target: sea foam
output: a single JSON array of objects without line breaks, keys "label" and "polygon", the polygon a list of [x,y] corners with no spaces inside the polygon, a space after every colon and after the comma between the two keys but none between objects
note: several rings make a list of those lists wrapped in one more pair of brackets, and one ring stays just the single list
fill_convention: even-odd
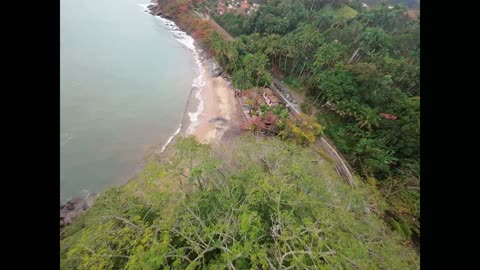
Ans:
[{"label": "sea foam", "polygon": [[[205,78],[199,53],[196,49],[194,43],[194,39],[185,32],[180,30],[178,26],[174,22],[164,18],[157,16],[154,17],[160,20],[163,24],[173,35],[175,39],[183,45],[188,50],[192,51],[194,60],[197,66],[197,77],[193,80],[192,85],[192,93],[195,92],[195,97],[198,101],[197,109],[193,112],[188,112],[190,123],[186,131],[186,135],[191,135],[199,123],[198,116],[203,112],[204,108],[204,104],[201,93],[204,85],[205,85]],[[181,128],[181,123],[180,126],[176,131],[167,141],[162,147],[161,152],[163,152],[174,137],[180,132]],[[155,4],[151,3],[149,4],[137,4],[142,7],[144,11],[149,12],[147,6]],[[150,12],[146,14],[151,15]]]}]

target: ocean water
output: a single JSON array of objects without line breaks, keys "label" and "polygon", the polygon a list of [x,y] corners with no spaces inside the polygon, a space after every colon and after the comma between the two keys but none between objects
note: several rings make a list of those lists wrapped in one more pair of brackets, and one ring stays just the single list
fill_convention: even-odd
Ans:
[{"label": "ocean water", "polygon": [[[60,143],[61,149],[61,169],[60,173],[61,201],[78,195],[85,190],[89,192],[100,192],[108,187],[126,182],[141,164],[145,156],[152,148],[158,147],[161,151],[176,133],[180,132],[180,126],[185,116],[192,121],[182,128],[191,131],[199,114],[203,108],[200,95],[203,78],[199,68],[200,63],[198,54],[193,47],[193,39],[177,29],[173,22],[149,15],[144,10],[148,3],[144,0],[61,0],[61,45],[61,60],[60,103],[61,125]],[[185,111],[190,95],[199,99],[192,111]]]}]

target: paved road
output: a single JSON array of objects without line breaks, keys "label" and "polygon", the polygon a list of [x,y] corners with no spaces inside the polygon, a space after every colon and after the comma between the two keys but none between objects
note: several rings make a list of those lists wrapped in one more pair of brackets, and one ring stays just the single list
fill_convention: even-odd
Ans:
[{"label": "paved road", "polygon": [[235,38],[233,37],[225,30],[212,19],[210,18],[208,18],[212,26],[216,29],[229,41],[233,41]]},{"label": "paved road", "polygon": [[283,102],[297,114],[301,114],[301,110],[297,103],[295,104],[291,102],[287,99],[276,85],[280,86],[283,89],[287,90],[287,92],[291,93],[291,90],[285,84],[281,82],[281,80],[274,76],[272,76],[272,82],[271,87],[274,92],[281,98]]},{"label": "paved road", "polygon": [[213,19],[212,20],[208,14],[202,14],[196,11],[193,11],[194,13],[202,19],[204,20],[208,20],[211,25],[222,35],[229,41],[233,41],[235,38],[229,34],[226,30],[219,25]]}]

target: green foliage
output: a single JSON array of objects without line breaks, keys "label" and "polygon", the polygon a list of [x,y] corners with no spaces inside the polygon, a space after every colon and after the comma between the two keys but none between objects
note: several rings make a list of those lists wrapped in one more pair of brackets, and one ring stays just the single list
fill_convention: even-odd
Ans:
[{"label": "green foliage", "polygon": [[[359,3],[343,0],[270,0],[261,2],[258,11],[246,16],[229,14],[212,17],[237,38],[229,43],[214,31],[206,34],[205,45],[214,54],[215,58],[232,76],[233,85],[240,89],[247,89],[268,84],[271,80],[270,68],[279,73],[279,77],[295,89],[301,89],[320,113],[318,119],[325,132],[354,168],[358,174],[366,178],[375,177],[381,185],[392,177],[400,179],[409,175],[418,178],[420,163],[420,55],[419,20],[408,19],[406,6],[382,1],[368,9],[360,8]],[[315,135],[294,121],[289,122],[284,119],[275,123],[282,137],[306,145],[314,141]],[[413,201],[395,197],[405,192],[399,191],[393,196],[388,196],[388,201],[392,200],[391,209],[415,207]],[[168,10],[190,5],[188,1],[169,0],[171,5]],[[415,239],[417,224],[406,222]],[[253,114],[268,115],[266,110],[255,110]],[[397,116],[395,120],[386,118],[385,114]],[[403,214],[396,211],[396,220]]]},{"label": "green foliage", "polygon": [[401,178],[390,178],[385,181],[381,182],[379,186],[380,190],[385,196],[387,200],[387,205],[386,212],[388,215],[387,221],[392,228],[396,227],[395,223],[390,220],[392,220],[398,223],[399,231],[407,237],[411,237],[417,244],[419,242],[420,234],[420,193],[418,179],[411,176],[406,175]]},{"label": "green foliage", "polygon": [[312,16],[314,16],[313,25],[319,29],[320,31],[324,31],[328,29],[334,24],[335,20],[335,12],[330,8],[325,8],[320,10],[316,13]]},{"label": "green foliage", "polygon": [[408,24],[406,11],[407,11],[406,7],[401,5],[396,5],[391,9],[387,6],[391,5],[386,1],[382,1],[378,4],[373,6],[371,11],[361,14],[361,20],[364,21],[367,26],[376,26],[381,28],[388,32],[392,31]]},{"label": "green foliage", "polygon": [[244,89],[266,85],[270,83],[272,79],[269,69],[270,64],[267,54],[251,49],[252,53],[248,52],[248,41],[241,41],[231,42],[225,41],[217,32],[213,31],[206,36],[204,43],[211,49],[217,61],[230,72],[233,72],[232,80],[235,87],[243,90]]},{"label": "green foliage", "polygon": [[300,79],[297,77],[287,77],[285,78],[284,79],[284,83],[285,83],[291,88],[295,88],[293,89],[297,90],[302,87]]},{"label": "green foliage", "polygon": [[391,36],[384,32],[381,28],[377,27],[367,27],[364,31],[359,38],[359,44],[365,48],[365,50],[371,54],[378,53],[378,52],[384,54],[388,52],[392,47],[392,40]]},{"label": "green foliage", "polygon": [[256,87],[260,86],[264,86],[270,83],[272,78],[268,68],[269,64],[268,58],[265,54],[261,53],[250,54],[249,52],[243,59],[243,66],[245,71],[248,75],[253,81]]},{"label": "green foliage", "polygon": [[334,41],[323,45],[316,51],[314,67],[317,69],[317,74],[321,76],[321,72],[328,68],[332,68],[341,61],[343,57],[343,53],[345,49],[341,43]]},{"label": "green foliage", "polygon": [[412,233],[411,231],[406,224],[397,222],[397,221],[392,218],[388,218],[388,222],[392,227],[393,229],[406,237],[410,237]]},{"label": "green foliage", "polygon": [[232,77],[232,80],[234,87],[242,90],[249,89],[253,87],[253,85],[251,81],[251,78],[245,70],[241,69],[235,71]]},{"label": "green foliage", "polygon": [[242,15],[235,15],[231,13],[226,13],[225,15],[215,16],[213,16],[213,17],[217,23],[223,26],[229,33],[230,34],[234,36],[239,36],[243,34],[248,34],[249,32],[249,24],[248,17],[246,17]]},{"label": "green foliage", "polygon": [[[354,189],[336,177],[332,165],[319,163],[314,151],[274,139],[262,140],[252,137],[245,137],[231,142],[226,146],[221,145],[214,147],[199,144],[192,138],[179,138],[170,158],[161,164],[151,164],[139,178],[130,182],[127,186],[112,189],[101,195],[83,217],[83,227],[76,231],[68,233],[61,243],[61,269],[265,269],[269,268],[328,269],[332,267],[346,269],[419,269],[419,259],[413,250],[401,244],[401,236],[389,230],[380,218],[371,210],[374,205],[382,204],[381,197],[375,196],[369,188],[361,184]],[[170,191],[161,191],[157,187],[169,182],[177,182],[185,177],[203,177],[203,189],[194,180]],[[202,171],[194,176],[193,170]]]},{"label": "green foliage", "polygon": [[[310,68],[314,60],[314,56],[316,49],[324,43],[324,39],[320,33],[310,24],[300,24],[298,28],[281,38],[281,52],[284,56],[284,63],[279,63],[280,68],[289,74],[297,74],[298,76],[302,76],[304,72]],[[290,63],[290,69],[286,68],[288,63]]]},{"label": "green foliage", "polygon": [[393,156],[393,152],[388,150],[382,145],[378,143],[378,141],[366,138],[362,138],[358,142],[353,149],[354,155],[354,160],[359,166],[359,167],[372,173],[376,175],[388,174],[389,170],[389,165],[395,162],[396,160]]},{"label": "green foliage", "polygon": [[285,129],[280,132],[279,135],[282,139],[292,140],[299,144],[304,146],[309,145],[315,142],[317,137],[322,136],[324,128],[316,121],[314,117],[309,116],[302,114],[293,120],[287,120]]},{"label": "green foliage", "polygon": [[252,28],[257,32],[264,34],[278,34],[283,35],[295,28],[299,22],[306,18],[307,14],[305,7],[300,0],[291,0],[287,1],[281,1],[277,4],[261,5],[258,11],[255,15],[255,20]]},{"label": "green foliage", "polygon": [[312,105],[310,103],[304,102],[300,105],[300,107],[302,111],[303,112],[307,115],[310,115],[312,111]]},{"label": "green foliage", "polygon": [[343,6],[336,10],[335,12],[335,16],[337,20],[346,20],[354,18],[358,13],[357,11],[346,5],[343,5]]}]

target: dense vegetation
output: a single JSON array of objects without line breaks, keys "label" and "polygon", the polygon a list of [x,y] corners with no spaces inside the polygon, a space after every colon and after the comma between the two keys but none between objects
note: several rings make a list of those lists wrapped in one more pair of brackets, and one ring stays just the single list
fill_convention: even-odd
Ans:
[{"label": "dense vegetation", "polygon": [[[301,106],[316,114],[319,123],[325,128],[324,132],[347,158],[349,162],[364,179],[377,183],[390,205],[390,218],[408,229],[407,235],[419,242],[419,205],[420,141],[420,60],[419,19],[408,18],[407,7],[382,1],[368,9],[362,7],[358,1],[269,0],[260,2],[261,8],[249,15],[229,14],[221,16],[211,12],[211,16],[238,38],[233,41],[227,41],[215,31],[209,31],[201,40],[233,77],[234,86],[243,89],[270,84],[271,78],[271,68],[293,88],[307,97],[306,103]],[[214,0],[197,5],[193,8],[204,11],[203,6],[211,5],[210,11],[214,11]]]},{"label": "dense vegetation", "polygon": [[[419,176],[419,109],[420,105],[419,66],[419,23],[406,17],[406,9],[399,5],[390,9],[385,1],[368,11],[359,10],[359,14],[343,12],[345,5],[340,8],[331,8],[320,5],[308,7],[307,1],[269,1],[252,16],[232,15],[244,19],[245,31],[233,42],[226,42],[214,31],[207,39],[206,44],[214,49],[214,54],[233,76],[234,84],[242,89],[269,83],[269,67],[275,64],[289,79],[294,78],[318,108],[328,102],[334,105],[329,113],[319,114],[319,120],[327,126],[326,132],[335,142],[342,152],[349,155],[352,162],[364,176],[373,176],[382,180],[406,170],[415,176]],[[382,117],[381,113],[398,116],[395,120]],[[229,25],[228,16],[223,16],[226,29]],[[253,69],[245,72],[245,68]]]},{"label": "dense vegetation", "polygon": [[331,164],[309,148],[303,148],[294,143],[283,142],[277,139],[260,139],[250,136],[231,142],[226,146],[199,145],[193,138],[179,139],[176,144],[162,161],[152,159],[137,179],[122,187],[110,189],[99,197],[93,206],[71,226],[66,229],[61,245],[61,269],[291,269],[419,269],[419,259],[415,252],[402,244],[402,237],[396,232],[389,229],[380,217],[385,207],[383,200],[374,187],[368,184],[360,184],[355,190],[336,176]]}]

